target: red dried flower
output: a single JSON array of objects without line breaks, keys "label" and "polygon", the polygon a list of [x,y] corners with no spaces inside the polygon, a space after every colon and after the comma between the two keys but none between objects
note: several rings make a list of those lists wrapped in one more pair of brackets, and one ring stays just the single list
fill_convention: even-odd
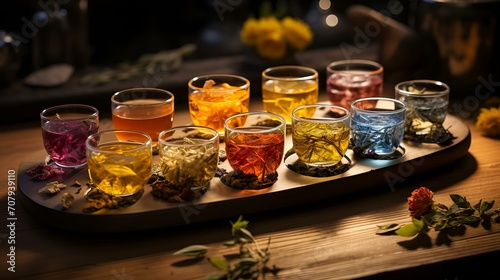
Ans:
[{"label": "red dried flower", "polygon": [[428,211],[433,203],[433,192],[425,187],[420,187],[414,190],[408,198],[408,204],[411,217],[417,218],[424,214],[424,213]]}]

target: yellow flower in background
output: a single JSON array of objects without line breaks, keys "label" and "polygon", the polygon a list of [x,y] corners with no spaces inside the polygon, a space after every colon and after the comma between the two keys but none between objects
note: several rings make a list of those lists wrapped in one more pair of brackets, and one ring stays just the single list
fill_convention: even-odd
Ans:
[{"label": "yellow flower in background", "polygon": [[265,58],[276,60],[285,57],[289,49],[302,50],[306,48],[312,41],[313,35],[308,25],[299,19],[287,17],[280,21],[275,16],[269,16],[258,19],[254,18],[248,18],[244,23],[240,35],[242,41],[245,45],[255,47],[259,55]]},{"label": "yellow flower in background", "polygon": [[286,54],[287,48],[285,39],[281,32],[270,32],[272,33],[267,33],[260,37],[257,42],[256,48],[258,53],[263,57],[271,59],[278,59],[283,58]]},{"label": "yellow flower in background", "polygon": [[259,33],[259,21],[254,18],[248,18],[243,25],[242,30],[240,35],[243,43],[249,46],[253,46],[256,45],[257,40]]},{"label": "yellow flower in background", "polygon": [[313,36],[311,30],[307,24],[300,20],[289,17],[285,17],[282,21],[282,25],[284,30],[284,33],[287,39],[291,46],[297,49],[302,50],[312,41]]},{"label": "yellow flower in background", "polygon": [[483,135],[493,137],[500,137],[500,107],[496,108],[492,107],[493,108],[481,108],[481,109],[476,122],[476,127],[480,130]]}]

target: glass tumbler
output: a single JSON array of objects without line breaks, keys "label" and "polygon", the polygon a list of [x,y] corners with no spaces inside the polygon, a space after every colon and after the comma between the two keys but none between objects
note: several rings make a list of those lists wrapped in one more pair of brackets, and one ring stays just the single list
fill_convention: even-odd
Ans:
[{"label": "glass tumbler", "polygon": [[352,132],[351,136],[355,147],[362,150],[362,153],[366,155],[389,155],[395,152],[402,142],[404,135],[404,126],[406,111],[406,107],[404,103],[395,99],[379,97],[372,97],[355,100],[351,105],[351,128]]},{"label": "glass tumbler", "polygon": [[284,154],[286,127],[286,122],[284,118],[277,114],[266,112],[248,112],[235,115],[228,118],[225,122],[225,145],[227,160],[233,169],[242,171],[244,174],[255,175],[259,181],[263,181],[267,175],[276,172],[282,161]]},{"label": "glass tumbler", "polygon": [[188,94],[189,104],[189,110],[192,122],[196,126],[203,126],[212,128],[216,130],[222,135],[224,132],[224,122],[229,116],[249,111],[250,89],[250,82],[245,78],[240,76],[223,74],[214,74],[195,77],[188,82],[189,96]]},{"label": "glass tumbler", "polygon": [[[292,123],[292,138],[294,150],[300,161],[308,166],[314,166],[325,167],[335,165],[341,161],[345,154],[349,145],[350,133],[349,122],[350,114],[348,110],[339,106],[328,104],[311,104],[297,107],[292,113],[293,120]],[[303,111],[310,111],[311,109],[314,113],[312,117],[301,117]]]},{"label": "glass tumbler", "polygon": [[159,147],[160,167],[163,175],[168,182],[180,186],[187,186],[194,190],[206,190],[211,180],[216,174],[219,158],[219,133],[212,128],[196,126],[179,126],[161,132],[159,136]]},{"label": "glass tumbler", "polygon": [[299,106],[309,104],[313,104],[318,102],[318,73],[315,69],[307,67],[290,65],[292,66],[279,66],[267,68],[262,73],[262,94],[263,106],[265,111],[281,115],[285,119],[288,124],[291,124],[292,118],[292,111]]},{"label": "glass tumbler", "polygon": [[350,110],[350,106],[353,101],[361,98],[374,97],[378,97],[382,96],[383,88],[383,66],[377,62],[366,60],[341,60],[330,63],[326,68],[326,90],[331,104],[338,105]]},{"label": "glass tumbler", "polygon": [[91,182],[101,191],[109,195],[125,197],[139,193],[152,175],[152,144],[151,137],[146,133],[141,131],[127,130],[106,130],[89,136],[86,141],[88,164],[88,171]]},{"label": "glass tumbler", "polygon": [[40,114],[43,144],[45,149],[55,164],[61,167],[76,168],[82,167],[87,163],[85,141],[88,136],[98,131],[99,123],[99,113],[97,109],[91,106],[80,104],[65,104],[44,109]]},{"label": "glass tumbler", "polygon": [[418,135],[423,135],[431,133],[433,127],[437,125],[441,125],[444,121],[446,117],[448,108],[450,90],[448,85],[440,81],[428,80],[412,80],[401,82],[395,86],[395,98],[405,103],[407,110],[405,129],[408,131],[412,131]]},{"label": "glass tumbler", "polygon": [[125,130],[137,130],[146,132],[152,139],[153,143],[157,143],[159,133],[164,130],[172,127],[174,112],[174,95],[170,92],[166,90],[157,88],[133,88],[116,92],[111,98],[111,102],[112,122],[114,129]]}]

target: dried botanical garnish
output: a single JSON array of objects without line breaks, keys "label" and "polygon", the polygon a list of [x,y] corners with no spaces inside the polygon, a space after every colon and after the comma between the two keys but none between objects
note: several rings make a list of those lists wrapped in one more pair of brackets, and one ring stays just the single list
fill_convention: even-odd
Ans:
[{"label": "dried botanical garnish", "polygon": [[379,225],[377,234],[397,234],[401,236],[410,237],[420,234],[424,234],[431,229],[441,231],[450,228],[457,228],[466,225],[470,225],[487,224],[493,222],[500,222],[500,208],[492,210],[495,201],[486,201],[480,200],[476,205],[471,205],[466,198],[457,194],[451,194],[450,197],[453,203],[450,207],[444,205],[433,200],[433,192],[424,187],[420,187],[412,192],[408,200],[408,206],[410,214],[413,223],[400,225],[395,223],[384,225]]},{"label": "dried botanical garnish", "polygon": [[270,187],[272,185],[277,181],[279,173],[275,172],[268,174],[261,180],[254,174],[246,174],[239,170],[235,170],[223,175],[220,179],[222,183],[229,187],[237,189],[246,190],[257,190]]},{"label": "dried botanical garnish", "polygon": [[182,185],[176,185],[169,182],[165,180],[158,180],[151,184],[152,190],[151,192],[154,197],[163,199],[169,202],[181,203],[191,201],[199,197],[207,191],[203,189],[197,190],[192,190],[190,186]]},{"label": "dried botanical garnish", "polygon": [[63,193],[61,198],[62,208],[64,210],[66,210],[70,208],[74,200],[73,194],[72,196],[71,193],[66,192],[64,193]]},{"label": "dried botanical garnish", "polygon": [[[350,169],[352,162],[348,156],[344,155],[348,163],[344,163],[340,162],[334,165],[330,166],[309,166],[304,163],[298,158],[294,163],[286,165],[290,170],[296,173],[307,176],[316,177],[328,177],[338,175],[343,173]],[[294,150],[292,147],[285,155],[284,160],[291,155],[294,154]]]},{"label": "dried botanical garnish", "polygon": [[[381,160],[392,160],[401,158],[406,152],[406,149],[402,146],[400,145],[398,150],[397,150],[391,154],[387,155],[380,155],[376,153],[372,152],[370,153],[366,153],[366,151],[370,147],[364,147],[354,146],[354,145],[351,140],[351,142],[349,148],[353,150],[354,154],[359,157],[364,158],[374,159]],[[374,143],[370,143],[366,146],[370,146]]]},{"label": "dried botanical garnish", "polygon": [[39,190],[39,193],[43,193],[49,195],[54,195],[58,193],[63,189],[66,188],[66,184],[61,183],[57,181],[52,181],[44,186],[43,188]]},{"label": "dried botanical garnish", "polygon": [[[441,124],[433,123],[426,127],[421,127],[409,125],[406,125],[405,129],[404,140],[420,143],[434,143],[440,145],[445,145],[450,144],[452,140],[457,138],[448,130],[444,128]],[[427,133],[421,133],[422,130],[426,130]]]},{"label": "dried botanical garnish", "polygon": [[47,180],[57,175],[62,175],[66,174],[66,171],[58,167],[57,167],[50,165],[39,164],[35,166],[26,171],[26,174],[36,181],[42,181]]},{"label": "dried botanical garnish", "polygon": [[141,195],[142,195],[143,191],[131,196],[127,197],[114,196],[104,193],[98,189],[91,183],[86,184],[91,188],[86,192],[85,197],[87,201],[87,205],[84,207],[83,212],[88,213],[94,212],[104,208],[111,209],[117,209],[127,207],[137,202]]},{"label": "dried botanical garnish", "polygon": [[[249,222],[245,220],[240,216],[236,222],[231,222],[232,226],[232,239],[223,244],[227,247],[239,246],[239,255],[232,254],[223,258],[211,257],[207,257],[207,260],[216,268],[221,272],[213,273],[206,276],[205,279],[260,279],[261,277],[265,279],[265,274],[270,273],[276,276],[281,269],[275,265],[269,266],[268,263],[271,257],[270,248],[271,238],[268,239],[267,246],[261,249],[258,243],[255,239],[252,234],[247,228]],[[173,253],[173,255],[182,255],[197,258],[203,257],[208,253],[209,247],[202,245],[191,245]]]}]

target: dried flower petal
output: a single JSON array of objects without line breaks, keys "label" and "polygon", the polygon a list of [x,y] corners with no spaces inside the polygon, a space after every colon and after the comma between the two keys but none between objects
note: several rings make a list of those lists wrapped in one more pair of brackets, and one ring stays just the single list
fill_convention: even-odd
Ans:
[{"label": "dried flower petal", "polygon": [[417,218],[424,214],[424,213],[428,211],[433,203],[433,192],[428,189],[429,188],[423,187],[419,187],[421,188],[416,189],[412,192],[410,197],[408,197],[408,204],[411,217]]},{"label": "dried flower petal", "polygon": [[66,210],[70,208],[74,200],[73,194],[72,196],[71,193],[65,192],[67,193],[63,193],[61,198],[62,206],[63,209]]}]

